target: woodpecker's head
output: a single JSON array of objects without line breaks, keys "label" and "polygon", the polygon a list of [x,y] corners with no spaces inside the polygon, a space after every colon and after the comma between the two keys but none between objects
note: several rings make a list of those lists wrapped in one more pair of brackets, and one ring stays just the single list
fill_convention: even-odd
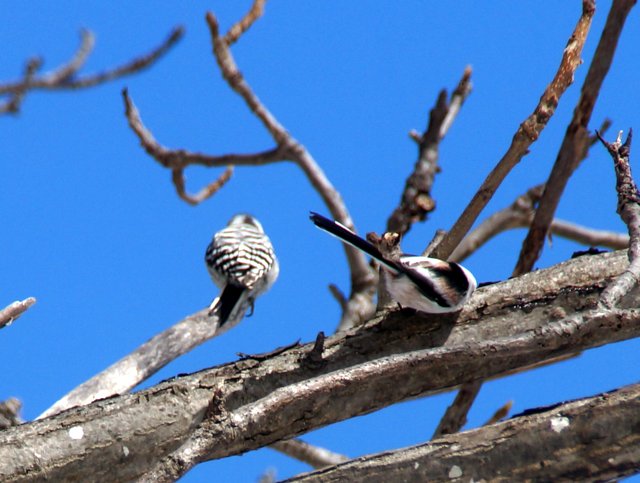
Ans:
[{"label": "woodpecker's head", "polygon": [[250,225],[256,227],[260,232],[264,232],[263,228],[261,224],[257,219],[250,215],[245,213],[240,213],[232,217],[228,223],[228,226],[241,225],[241,224]]}]

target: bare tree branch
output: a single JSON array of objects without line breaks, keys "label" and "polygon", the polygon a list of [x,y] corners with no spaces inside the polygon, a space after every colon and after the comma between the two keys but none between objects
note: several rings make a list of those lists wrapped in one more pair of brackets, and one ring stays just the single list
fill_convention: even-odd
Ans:
[{"label": "bare tree branch", "polygon": [[546,89],[534,111],[519,127],[513,138],[509,149],[487,177],[474,197],[435,251],[434,258],[447,259],[466,234],[509,172],[528,152],[529,148],[537,139],[554,112],[562,95],[573,81],[574,72],[581,63],[581,54],[591,23],[595,10],[594,0],[583,0],[582,13],[564,51],[560,66],[553,80]]},{"label": "bare tree branch", "polygon": [[172,180],[176,188],[177,193],[179,197],[191,205],[194,206],[211,197],[225,185],[230,179],[233,173],[233,166],[227,166],[226,170],[220,175],[218,179],[212,182],[194,195],[190,195],[186,191],[184,175],[184,170],[180,168],[174,168],[172,171]]},{"label": "bare tree branch", "polygon": [[459,390],[453,402],[447,409],[435,431],[432,437],[434,439],[447,434],[452,434],[460,431],[467,421],[467,415],[480,390],[482,385],[482,381],[479,380],[463,384]]},{"label": "bare tree branch", "polygon": [[422,135],[412,130],[410,136],[417,142],[419,149],[419,154],[414,170],[406,181],[399,205],[389,217],[386,230],[403,235],[407,233],[413,223],[425,220],[427,214],[435,209],[435,202],[430,195],[435,175],[439,172],[438,157],[439,144],[446,134],[463,103],[471,91],[471,68],[467,66],[461,79],[452,94],[448,103],[445,89],[440,92],[435,106],[431,109],[428,127]]},{"label": "bare tree branch", "polygon": [[496,410],[492,417],[488,419],[484,426],[494,424],[505,418],[508,414],[513,404],[512,400],[508,401],[502,406]]},{"label": "bare tree branch", "polygon": [[23,422],[19,415],[22,405],[18,399],[14,398],[10,398],[0,402],[0,431],[7,428],[24,423]]},{"label": "bare tree branch", "polygon": [[291,478],[285,482],[309,483],[390,481],[388,476],[393,475],[393,481],[416,482],[487,481],[611,481],[639,472],[640,438],[637,429],[640,411],[640,385],[632,385],[619,390],[546,408],[530,411],[501,423],[441,438],[436,441],[408,448],[366,456],[329,468]]},{"label": "bare tree branch", "polygon": [[298,439],[289,439],[276,442],[271,447],[289,456],[306,463],[315,468],[322,468],[328,466],[332,466],[350,460],[346,456],[336,453],[321,447],[311,445]]},{"label": "bare tree branch", "polygon": [[[491,239],[504,231],[517,228],[528,228],[533,218],[535,207],[541,196],[544,189],[543,185],[538,185],[517,198],[510,206],[495,213],[485,220],[462,240],[451,255],[450,260],[460,262],[464,260]],[[622,249],[629,246],[629,237],[623,234],[602,230],[598,230],[585,227],[562,220],[554,219],[549,230],[552,234],[590,246],[601,246],[614,249]]]},{"label": "bare tree branch", "polygon": [[[529,189],[525,194],[518,197],[512,205],[495,213],[485,220],[462,240],[451,255],[450,260],[460,262],[465,259],[495,236],[509,229],[530,227],[535,211],[535,207],[539,201],[544,190],[545,185],[541,184]],[[602,246],[614,249],[628,248],[628,236],[613,232],[591,229],[558,219],[553,219],[550,229],[550,233],[590,246]],[[598,137],[593,135],[580,156],[580,162],[587,158],[590,146],[598,142]],[[608,118],[601,123],[600,132],[606,132],[612,123]]]},{"label": "bare tree branch", "polygon": [[[492,215],[464,238],[449,257],[450,260],[459,262],[463,260],[493,237],[505,230],[518,227],[528,227],[534,215],[534,207],[538,202],[544,189],[544,185],[538,185],[519,197],[511,206]],[[459,431],[465,424],[467,415],[481,387],[481,381],[475,381],[461,387],[452,405],[448,407],[434,435],[449,434]],[[587,229],[561,220],[553,220],[551,227],[552,233],[590,245],[597,245],[609,243],[615,248],[626,248],[628,244],[628,237],[618,234]],[[588,147],[598,141],[595,135],[581,153],[580,161],[585,159],[588,153]],[[602,125],[602,129],[608,129],[611,121],[605,120]]]},{"label": "bare tree branch", "polygon": [[240,36],[244,34],[253,24],[258,19],[263,15],[266,2],[266,0],[255,0],[250,10],[242,19],[232,26],[224,37],[225,42],[229,47],[238,40]]},{"label": "bare tree branch", "polygon": [[614,143],[610,143],[600,137],[601,141],[613,158],[616,176],[616,188],[618,195],[618,201],[617,212],[628,227],[630,238],[630,243],[628,252],[630,265],[603,293],[601,297],[602,304],[607,307],[616,306],[620,301],[631,289],[637,285],[640,278],[640,195],[632,176],[629,161],[632,136],[631,128],[623,145],[621,140],[622,132],[620,132],[617,139]]},{"label": "bare tree branch", "polygon": [[[89,473],[95,480],[106,474],[125,481],[148,471],[150,462],[173,453],[173,461],[183,461],[181,450],[196,442],[194,457],[199,461],[243,452],[406,399],[450,389],[465,382],[499,376],[548,360],[603,344],[640,336],[640,310],[594,308],[606,283],[624,271],[628,262],[624,251],[574,259],[556,266],[477,290],[467,306],[457,316],[445,317],[402,311],[391,312],[367,323],[364,327],[331,336],[324,341],[323,366],[313,367],[299,363],[312,349],[314,344],[295,347],[265,360],[247,359],[170,381],[139,393],[108,399],[46,419],[0,432],[0,481],[17,472],[36,478],[43,471],[52,479],[81,479]],[[72,427],[74,438],[82,434],[81,441],[69,439]],[[637,297],[627,301],[637,307]]]},{"label": "bare tree branch", "polygon": [[79,77],[78,73],[91,53],[95,44],[95,38],[92,32],[85,30],[81,31],[81,42],[78,49],[70,61],[51,72],[38,77],[36,74],[42,63],[39,59],[28,61],[26,73],[22,80],[0,84],[0,95],[10,96],[9,100],[0,107],[0,112],[17,113],[22,101],[27,92],[35,90],[71,90],[91,87],[144,70],[160,58],[184,36],[184,28],[176,27],[162,44],[148,53],[117,67],[98,73]]},{"label": "bare tree branch", "polygon": [[[350,229],[354,229],[353,222],[339,194],[306,148],[294,138],[277,120],[258,98],[247,83],[239,70],[229,49],[229,38],[236,39],[235,34],[220,36],[217,19],[213,13],[209,12],[206,17],[211,34],[214,54],[223,77],[232,89],[241,96],[249,108],[260,120],[275,141],[276,145],[282,148],[289,158],[300,167],[323,200],[334,218]],[[340,329],[360,324],[373,313],[373,304],[371,300],[376,280],[363,254],[356,249],[343,244],[351,274],[351,294],[348,301],[347,310],[343,311]],[[248,28],[256,18],[256,11],[261,12],[261,8],[253,8],[249,13],[250,20],[240,22]]]},{"label": "bare tree branch", "polygon": [[34,297],[29,297],[21,301],[16,301],[12,303],[0,311],[0,329],[4,328],[4,327],[9,325],[22,315],[26,310],[35,304],[36,300]]},{"label": "bare tree branch", "polygon": [[33,79],[42,64],[42,59],[38,58],[33,58],[28,61],[25,67],[24,80],[24,87],[17,89],[9,95],[9,99],[4,103],[0,104],[0,114],[9,113],[14,114],[19,112],[20,108],[28,89],[27,86]]},{"label": "bare tree branch", "polygon": [[[191,204],[202,201],[215,192],[222,184],[219,179],[196,196],[187,195],[184,186],[182,170],[189,165],[198,164],[206,166],[249,165],[258,165],[287,160],[295,162],[305,174],[311,184],[324,201],[333,217],[348,228],[355,230],[353,222],[339,193],[304,146],[294,138],[277,120],[255,94],[244,78],[237,66],[229,48],[257,19],[263,12],[265,0],[255,0],[250,11],[224,35],[220,34],[217,19],[213,13],[207,13],[206,18],[210,31],[214,54],[223,77],[231,88],[240,95],[254,115],[260,120],[275,142],[276,147],[265,152],[245,155],[231,154],[220,156],[211,156],[180,150],[170,150],[159,144],[141,122],[139,114],[125,90],[123,94],[127,118],[132,129],[136,134],[145,150],[162,165],[172,170],[174,183],[180,197]],[[353,247],[343,245],[351,274],[351,293],[341,319],[340,329],[344,329],[361,323],[373,314],[374,308],[372,300],[377,278],[369,266],[363,254]]]},{"label": "bare tree branch", "polygon": [[[230,179],[234,165],[250,165],[255,166],[288,160],[284,149],[278,148],[267,151],[251,154],[228,154],[217,156],[212,156],[199,153],[195,153],[180,149],[176,150],[168,149],[156,141],[152,134],[143,124],[138,110],[129,95],[127,89],[123,89],[122,93],[125,106],[125,115],[131,128],[138,137],[142,146],[148,154],[165,167],[172,169],[172,180],[180,197],[184,200],[193,205],[201,202],[213,195]],[[225,172],[217,179],[196,195],[187,195],[184,180],[184,169],[190,165],[198,165],[210,167],[226,166]]]},{"label": "bare tree branch", "polygon": [[513,272],[514,276],[530,271],[541,252],[558,204],[567,182],[582,158],[583,153],[589,140],[587,128],[601,87],[611,65],[619,37],[628,14],[637,0],[614,0],[602,34],[581,90],[581,94],[572,119],[568,127],[553,168],[545,185],[545,189],[530,228],[522,246],[518,260]]},{"label": "bare tree branch", "polygon": [[[255,449],[318,427],[374,410],[402,400],[464,383],[497,375],[518,366],[549,357],[640,335],[640,311],[634,310],[613,310],[588,310],[514,336],[390,355],[334,371],[323,372],[314,377],[289,378],[277,370],[277,361],[290,360],[309,348],[294,349],[252,366],[229,365],[174,380],[134,395],[114,398],[63,413],[56,418],[39,421],[0,432],[0,476],[7,480],[21,473],[37,479],[44,471],[50,479],[85,479],[88,474],[97,479],[106,473],[120,480],[138,477],[159,456],[168,453],[140,481],[172,481],[197,463]],[[269,380],[282,384],[265,392]],[[126,465],[122,460],[123,447],[127,448]],[[262,371],[266,369],[272,371],[266,381]]]},{"label": "bare tree branch", "polygon": [[242,320],[245,311],[240,311],[219,330],[217,318],[208,316],[208,309],[204,309],[189,316],[147,341],[138,348],[87,381],[75,388],[40,415],[38,419],[49,417],[72,407],[86,405],[96,400],[126,393],[158,371],[170,362],[201,344],[228,331]]}]

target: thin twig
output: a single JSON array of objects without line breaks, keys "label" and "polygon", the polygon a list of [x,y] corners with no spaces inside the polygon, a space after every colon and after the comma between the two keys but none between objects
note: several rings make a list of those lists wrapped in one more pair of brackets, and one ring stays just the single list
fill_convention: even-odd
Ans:
[{"label": "thin twig", "polygon": [[512,400],[508,401],[502,406],[496,410],[492,417],[485,422],[483,426],[494,424],[505,418],[509,413],[511,409],[513,404]]},{"label": "thin twig", "polygon": [[180,168],[176,168],[172,170],[172,180],[176,189],[178,196],[191,205],[194,206],[200,203],[214,195],[218,191],[229,181],[233,173],[233,166],[227,166],[226,170],[215,180],[194,195],[188,194],[186,191],[184,175],[184,169]]},{"label": "thin twig", "polygon": [[230,46],[234,43],[252,26],[255,21],[263,15],[266,0],[255,0],[248,13],[239,21],[231,27],[224,37],[224,41]]},{"label": "thin twig", "polygon": [[514,166],[527,154],[532,143],[536,141],[554,113],[560,98],[572,82],[574,73],[581,62],[581,54],[591,23],[595,10],[594,0],[584,0],[581,16],[572,34],[564,51],[560,66],[553,80],[546,89],[534,111],[519,127],[513,138],[509,149],[487,177],[469,204],[434,253],[435,258],[447,259],[469,230],[504,179]]},{"label": "thin twig", "polygon": [[271,445],[271,448],[275,449],[289,456],[305,463],[317,469],[338,464],[350,460],[347,456],[331,451],[322,447],[312,445],[299,439],[290,439],[277,442]]},{"label": "thin twig", "polygon": [[198,165],[207,167],[250,166],[257,166],[289,160],[283,149],[279,148],[251,154],[228,154],[216,156],[192,152],[180,149],[173,150],[165,147],[156,141],[152,134],[145,126],[142,121],[138,110],[128,93],[128,89],[124,88],[122,92],[123,99],[125,104],[125,115],[131,128],[138,137],[142,146],[146,152],[163,166],[170,169],[183,169],[190,165]]},{"label": "thin twig", "polygon": [[14,114],[18,112],[27,92],[29,83],[31,82],[42,64],[42,58],[33,58],[28,61],[25,67],[24,82],[24,88],[18,89],[10,95],[8,100],[4,103],[0,105],[0,114],[7,113]]},{"label": "thin twig", "polygon": [[452,404],[447,409],[435,431],[432,437],[434,439],[447,434],[452,434],[460,431],[467,421],[467,415],[481,388],[483,381],[478,380],[472,382],[463,384],[460,388]]},{"label": "thin twig", "polygon": [[161,57],[183,37],[185,30],[181,27],[176,27],[162,44],[148,53],[132,60],[120,66],[97,73],[79,77],[78,72],[85,63],[93,49],[95,41],[94,35],[88,30],[82,30],[80,46],[70,61],[54,70],[39,77],[35,75],[35,71],[30,75],[25,75],[22,80],[0,84],[0,95],[10,95],[14,101],[11,107],[11,100],[4,105],[0,107],[0,112],[17,112],[22,98],[27,92],[35,90],[68,90],[88,88],[141,71],[150,66]]},{"label": "thin twig", "polygon": [[4,327],[9,325],[22,315],[26,310],[35,304],[36,300],[34,297],[29,297],[21,301],[16,301],[12,303],[0,311],[0,329]]},{"label": "thin twig", "polygon": [[435,176],[440,170],[438,163],[439,143],[443,139],[465,100],[471,92],[471,68],[467,66],[461,79],[453,92],[448,102],[445,89],[439,93],[435,106],[431,109],[428,126],[423,134],[412,131],[409,135],[417,142],[419,150],[418,158],[413,171],[406,181],[399,205],[393,212],[387,222],[387,231],[404,235],[409,231],[413,223],[424,220],[428,214],[435,209],[435,202],[431,197],[431,190]]},{"label": "thin twig", "polygon": [[610,68],[620,35],[628,14],[637,0],[614,0],[602,34],[581,90],[580,97],[560,148],[555,162],[545,186],[545,191],[541,199],[532,223],[521,249],[519,257],[513,272],[513,277],[531,271],[541,252],[558,204],[568,181],[578,164],[589,138],[587,127],[602,84]]},{"label": "thin twig", "polygon": [[628,254],[630,266],[604,290],[600,299],[602,304],[607,308],[615,307],[630,290],[637,285],[640,278],[640,195],[633,179],[629,162],[632,136],[631,128],[623,145],[621,140],[622,131],[615,142],[610,143],[600,137],[601,141],[613,158],[616,176],[616,190],[618,194],[618,200],[617,211],[623,221],[628,227],[630,238]]}]

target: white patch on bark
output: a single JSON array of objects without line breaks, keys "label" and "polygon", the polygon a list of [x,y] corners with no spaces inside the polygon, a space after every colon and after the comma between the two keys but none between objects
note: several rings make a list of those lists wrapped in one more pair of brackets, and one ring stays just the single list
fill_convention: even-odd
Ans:
[{"label": "white patch on bark", "polygon": [[565,428],[567,428],[570,424],[569,418],[561,416],[558,416],[551,419],[551,426],[552,430],[558,433],[562,432]]},{"label": "white patch on bark", "polygon": [[84,436],[84,431],[82,427],[83,426],[74,426],[69,429],[68,433],[70,438],[74,440],[81,440]]},{"label": "white patch on bark", "polygon": [[448,474],[449,478],[457,478],[461,477],[463,473],[461,468],[457,465],[453,465],[450,470]]}]

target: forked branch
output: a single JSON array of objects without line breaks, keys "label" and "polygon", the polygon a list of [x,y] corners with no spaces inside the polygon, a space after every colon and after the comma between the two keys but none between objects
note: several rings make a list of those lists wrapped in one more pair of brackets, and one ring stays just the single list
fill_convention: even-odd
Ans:
[{"label": "forked branch", "polygon": [[141,71],[151,65],[170,50],[184,35],[184,29],[180,27],[175,27],[165,41],[150,52],[114,68],[97,73],[80,76],[79,72],[92,52],[95,44],[95,37],[92,32],[85,30],[81,31],[81,40],[79,48],[69,62],[48,73],[38,76],[37,74],[42,65],[42,61],[39,57],[31,59],[27,62],[23,78],[17,81],[0,84],[0,96],[7,96],[8,100],[0,106],[0,114],[7,113],[17,113],[26,94],[31,91],[38,90],[72,90],[92,87],[97,85]]},{"label": "forked branch", "polygon": [[581,54],[591,23],[595,10],[594,0],[583,0],[582,13],[565,49],[559,68],[554,78],[546,89],[534,111],[518,128],[506,153],[487,177],[468,205],[433,254],[436,258],[447,259],[469,230],[511,169],[527,154],[531,145],[536,141],[554,113],[560,99],[563,94],[573,81],[574,72],[581,63]]}]

